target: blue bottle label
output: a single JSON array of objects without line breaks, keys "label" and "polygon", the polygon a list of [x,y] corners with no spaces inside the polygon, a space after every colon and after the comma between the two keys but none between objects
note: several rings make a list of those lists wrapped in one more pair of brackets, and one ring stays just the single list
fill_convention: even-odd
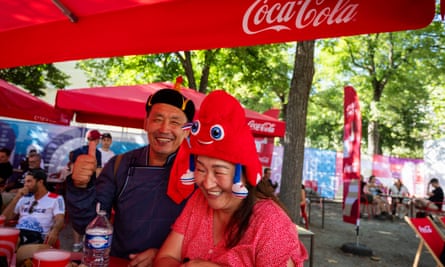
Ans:
[{"label": "blue bottle label", "polygon": [[85,239],[86,237],[88,249],[89,248],[92,249],[105,249],[110,247],[112,238],[112,235],[92,235],[86,234]]}]

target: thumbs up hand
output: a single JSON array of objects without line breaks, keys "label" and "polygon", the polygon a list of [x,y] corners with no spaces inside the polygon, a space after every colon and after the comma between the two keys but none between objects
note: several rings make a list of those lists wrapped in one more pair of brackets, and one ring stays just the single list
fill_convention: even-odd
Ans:
[{"label": "thumbs up hand", "polygon": [[96,147],[97,143],[94,141],[89,141],[88,148],[88,154],[78,156],[73,166],[72,177],[73,182],[76,187],[82,188],[86,188],[93,174],[96,170],[97,166],[96,155]]}]

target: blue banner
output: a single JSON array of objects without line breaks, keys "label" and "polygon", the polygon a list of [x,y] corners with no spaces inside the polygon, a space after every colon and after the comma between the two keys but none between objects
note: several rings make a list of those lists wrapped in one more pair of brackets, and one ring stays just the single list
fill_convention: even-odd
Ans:
[{"label": "blue banner", "polygon": [[[42,156],[47,171],[49,176],[59,172],[63,168],[67,165],[68,161],[69,152],[77,148],[87,144],[87,142],[84,137],[88,129],[83,127],[66,126],[62,126],[51,124],[32,122],[0,119],[0,147],[10,148],[12,152],[10,160],[14,168],[18,168],[21,160],[25,158],[28,152],[32,149],[36,149]],[[113,138],[111,149],[116,155],[143,146],[147,145],[147,138],[145,134],[112,131],[97,129],[101,132],[110,132]]]}]

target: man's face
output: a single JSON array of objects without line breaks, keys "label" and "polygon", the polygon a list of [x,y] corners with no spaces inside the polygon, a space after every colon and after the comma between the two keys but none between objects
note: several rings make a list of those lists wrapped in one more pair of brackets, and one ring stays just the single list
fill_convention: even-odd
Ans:
[{"label": "man's face", "polygon": [[9,158],[6,153],[2,152],[0,152],[0,163],[5,163],[9,161]]},{"label": "man's face", "polygon": [[271,172],[272,171],[269,170],[265,171],[264,178],[265,179],[269,179],[271,176]]},{"label": "man's face", "polygon": [[38,188],[37,185],[38,182],[37,181],[32,175],[26,175],[25,177],[24,186],[29,189],[27,190],[31,193],[36,193]]},{"label": "man's face", "polygon": [[41,161],[39,157],[37,156],[30,156],[28,160],[29,168],[32,169],[40,168]]},{"label": "man's face", "polygon": [[101,144],[102,148],[107,149],[109,149],[112,143],[112,139],[107,137],[101,139]]},{"label": "man's face", "polygon": [[[146,119],[145,126],[150,146],[150,157],[155,157],[160,160],[164,160],[171,154],[177,150],[185,137],[189,134],[189,130],[183,130],[183,125],[188,121],[183,111],[176,107],[168,104],[161,103],[153,104],[151,111]],[[153,161],[153,158],[149,159]]]}]

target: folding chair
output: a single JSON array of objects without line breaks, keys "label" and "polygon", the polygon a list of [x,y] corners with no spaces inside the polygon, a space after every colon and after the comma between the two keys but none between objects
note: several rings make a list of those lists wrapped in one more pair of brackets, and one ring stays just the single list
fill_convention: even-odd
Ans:
[{"label": "folding chair", "polygon": [[444,267],[444,266],[439,259],[445,243],[445,240],[443,235],[431,218],[428,216],[424,218],[410,218],[405,215],[405,220],[411,227],[420,239],[419,244],[413,263],[412,267],[417,267],[419,262],[420,257],[424,244],[428,250],[433,257],[439,267]]}]

